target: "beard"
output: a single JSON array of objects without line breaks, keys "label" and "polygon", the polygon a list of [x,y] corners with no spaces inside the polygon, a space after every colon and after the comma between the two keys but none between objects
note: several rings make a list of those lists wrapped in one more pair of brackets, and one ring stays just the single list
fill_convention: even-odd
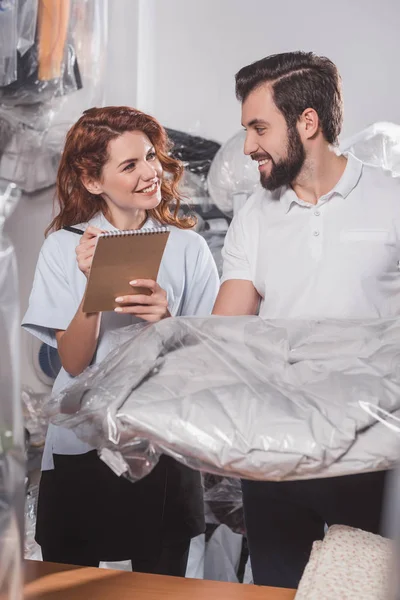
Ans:
[{"label": "beard", "polygon": [[[288,127],[287,140],[287,157],[275,163],[270,157],[272,164],[271,172],[268,175],[261,172],[260,177],[260,181],[262,186],[269,191],[273,191],[282,186],[289,186],[298,176],[304,164],[306,157],[304,147],[296,127]],[[261,160],[258,154],[257,160]]]}]

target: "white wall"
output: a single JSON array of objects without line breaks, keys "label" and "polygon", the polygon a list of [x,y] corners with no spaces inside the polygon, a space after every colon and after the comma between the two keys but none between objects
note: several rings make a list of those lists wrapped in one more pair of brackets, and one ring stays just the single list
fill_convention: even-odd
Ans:
[{"label": "white wall", "polygon": [[316,0],[147,0],[153,7],[154,21],[147,33],[153,44],[153,53],[156,58],[153,86],[154,90],[153,102],[147,106],[164,124],[179,129],[194,131],[223,142],[240,127],[240,110],[234,95],[234,75],[242,66],[273,53],[294,50],[309,50],[328,56],[337,64],[344,80],[345,114],[344,136],[351,135],[374,121],[389,120],[400,123],[400,79],[398,67],[400,51],[400,1],[394,0]]},{"label": "white wall", "polygon": [[[398,72],[400,19],[400,2],[396,0],[307,0],[197,0],[109,0],[109,44],[107,74],[106,104],[126,104],[136,106],[154,114],[164,125],[225,141],[240,128],[240,107],[234,96],[234,75],[242,66],[269,54],[296,49],[311,50],[328,56],[338,65],[343,77],[345,101],[345,120],[344,135],[350,135],[375,121],[388,120],[400,123],[400,76]],[[7,226],[16,248],[20,269],[21,311],[25,311],[32,282],[34,267],[43,237],[43,232],[50,219],[54,189],[32,196],[24,196]],[[43,388],[32,370],[30,356],[29,335],[22,333],[22,381],[36,389]]]}]

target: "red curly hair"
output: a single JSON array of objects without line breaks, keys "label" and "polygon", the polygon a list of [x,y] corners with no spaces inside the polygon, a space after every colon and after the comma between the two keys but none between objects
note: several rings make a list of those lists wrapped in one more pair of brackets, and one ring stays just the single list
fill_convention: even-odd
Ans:
[{"label": "red curly hair", "polygon": [[177,188],[183,174],[183,164],[169,155],[171,144],[164,129],[155,118],[131,107],[105,107],[87,109],[77,122],[68,132],[56,179],[57,197],[60,210],[47,229],[46,235],[53,230],[59,230],[64,226],[87,222],[100,211],[108,218],[108,208],[104,200],[99,196],[91,194],[82,183],[82,176],[100,181],[103,167],[108,160],[108,146],[110,141],[128,131],[142,131],[150,140],[163,169],[171,177],[163,177],[161,185],[162,199],[157,207],[148,211],[149,215],[164,225],[173,225],[182,229],[188,229],[194,227],[195,219],[190,216],[178,216],[182,197]]}]

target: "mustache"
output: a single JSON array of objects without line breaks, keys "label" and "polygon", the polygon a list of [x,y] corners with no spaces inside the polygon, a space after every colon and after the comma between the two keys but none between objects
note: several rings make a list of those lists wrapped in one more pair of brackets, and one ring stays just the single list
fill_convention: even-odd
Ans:
[{"label": "mustache", "polygon": [[272,160],[271,156],[267,153],[255,153],[250,155],[252,160],[257,161],[258,161],[266,159]]}]

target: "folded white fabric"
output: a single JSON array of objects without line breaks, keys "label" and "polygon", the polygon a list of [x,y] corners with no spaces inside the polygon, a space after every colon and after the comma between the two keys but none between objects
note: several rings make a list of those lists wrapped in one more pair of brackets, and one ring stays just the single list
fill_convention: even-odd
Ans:
[{"label": "folded white fabric", "polygon": [[384,600],[388,598],[393,545],[391,541],[380,536],[354,528],[339,525],[335,525],[329,528],[324,540],[315,542],[308,562],[299,585],[295,600]]}]

